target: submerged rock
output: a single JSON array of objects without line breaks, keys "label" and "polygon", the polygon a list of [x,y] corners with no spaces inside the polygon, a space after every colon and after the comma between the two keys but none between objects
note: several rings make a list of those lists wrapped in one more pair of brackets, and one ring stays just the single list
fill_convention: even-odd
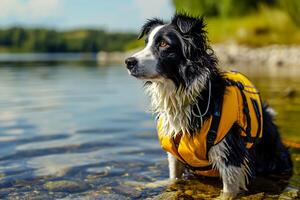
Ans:
[{"label": "submerged rock", "polygon": [[99,196],[95,199],[102,200],[129,200],[130,198],[122,196],[123,195],[113,194],[104,194]]},{"label": "submerged rock", "polygon": [[154,199],[152,200],[179,199],[187,200],[192,199],[212,199],[218,196],[220,191],[219,185],[214,182],[216,181],[208,180],[205,183],[199,180],[180,180],[168,186],[168,188],[160,194],[151,199]]},{"label": "submerged rock", "polygon": [[171,200],[176,199],[177,195],[175,191],[171,191],[169,192],[165,192],[151,199],[154,200]]},{"label": "submerged rock", "polygon": [[132,187],[124,185],[120,185],[113,189],[117,194],[121,194],[125,196],[134,197],[132,198],[137,198],[141,196],[141,189],[137,187]]},{"label": "submerged rock", "polygon": [[47,182],[44,184],[44,188],[51,191],[62,192],[77,192],[82,191],[88,188],[87,184],[86,184],[83,182],[78,182],[66,180],[61,180],[59,181],[51,181]]}]

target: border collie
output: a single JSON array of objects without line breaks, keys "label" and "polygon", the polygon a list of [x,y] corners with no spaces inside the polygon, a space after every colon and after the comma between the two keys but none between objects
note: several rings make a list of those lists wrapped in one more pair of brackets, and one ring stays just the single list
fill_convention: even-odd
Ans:
[{"label": "border collie", "polygon": [[[215,102],[219,102],[226,92],[226,82],[218,65],[217,59],[208,42],[203,17],[192,17],[185,14],[175,14],[172,20],[168,23],[156,18],[147,21],[142,27],[138,39],[145,37],[145,48],[125,60],[129,74],[144,81],[146,90],[151,98],[152,111],[157,114],[157,118],[164,117],[164,132],[166,136],[175,140],[178,135],[189,134],[191,138],[202,128],[203,122],[209,118],[214,111],[212,106]],[[276,126],[273,122],[273,117],[268,106],[264,105],[261,109],[263,118],[262,136],[250,149],[245,146],[241,138],[233,135],[240,135],[241,129],[233,127],[222,141],[212,146],[208,153],[208,160],[218,172],[223,184],[222,199],[232,199],[239,193],[240,189],[246,190],[246,187],[257,174],[285,173],[292,173],[292,164],[289,153],[282,143]],[[169,174],[171,179],[181,178],[186,165],[173,155],[168,152]]]}]

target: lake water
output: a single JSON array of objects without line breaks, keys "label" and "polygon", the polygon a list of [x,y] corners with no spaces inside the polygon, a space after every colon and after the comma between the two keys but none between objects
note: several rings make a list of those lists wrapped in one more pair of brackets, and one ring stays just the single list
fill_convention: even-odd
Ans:
[{"label": "lake water", "polygon": [[[123,66],[98,66],[94,63],[82,64],[67,63],[57,64],[42,63],[20,64],[9,63],[1,65],[0,70],[0,199],[7,199],[123,199],[144,199],[154,197],[165,192],[175,191],[177,195],[185,195],[186,199],[192,193],[200,198],[209,199],[218,195],[220,185],[218,180],[194,180],[181,182],[167,187],[152,183],[166,179],[168,175],[167,164],[163,150],[159,146],[156,134],[154,116],[146,112],[148,100],[143,93],[141,82],[129,77]],[[268,77],[259,75],[252,78],[269,102],[278,112],[277,122],[280,126],[283,138],[296,143],[300,141],[300,98],[299,94],[300,78]],[[293,177],[288,181],[289,189],[296,190],[300,188],[300,149],[292,148],[295,170]],[[282,188],[274,188],[274,182],[269,181],[270,185],[251,191],[246,195],[263,193],[276,199]],[[198,195],[193,189],[196,184],[200,187]]]}]

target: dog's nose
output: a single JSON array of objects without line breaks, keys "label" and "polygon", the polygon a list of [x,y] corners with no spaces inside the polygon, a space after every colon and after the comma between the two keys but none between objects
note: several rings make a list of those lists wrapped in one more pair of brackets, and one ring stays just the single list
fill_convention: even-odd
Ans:
[{"label": "dog's nose", "polygon": [[132,69],[136,66],[138,61],[137,60],[137,59],[133,57],[130,57],[125,60],[125,64],[127,65],[127,69],[131,70]]}]

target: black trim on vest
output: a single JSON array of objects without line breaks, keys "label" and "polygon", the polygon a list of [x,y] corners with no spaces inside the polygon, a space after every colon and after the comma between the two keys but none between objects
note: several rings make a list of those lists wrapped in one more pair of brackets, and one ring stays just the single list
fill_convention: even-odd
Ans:
[{"label": "black trim on vest", "polygon": [[242,97],[243,103],[243,111],[246,117],[247,125],[245,132],[246,132],[246,140],[247,142],[251,142],[252,143],[253,141],[251,135],[251,120],[249,112],[249,108],[247,100],[243,90],[244,90],[244,87],[240,82],[236,82],[236,85],[239,89]]},{"label": "black trim on vest", "polygon": [[238,82],[228,79],[226,79],[226,83],[230,86],[234,86],[238,88],[241,94],[243,102],[243,111],[246,117],[247,124],[246,131],[243,127],[239,127],[246,133],[245,143],[254,143],[259,135],[261,127],[260,115],[258,115],[259,113],[258,105],[256,101],[255,99],[255,101],[257,105],[252,104],[255,110],[256,116],[259,120],[258,121],[259,131],[255,137],[252,137],[251,132],[251,119],[250,117],[248,104],[244,91],[248,93],[256,94],[260,94],[258,93],[252,92],[245,90],[245,88],[242,83]]},{"label": "black trim on vest", "polygon": [[255,137],[255,142],[257,141],[260,135],[261,129],[261,116],[259,108],[259,106],[256,99],[251,98],[251,101],[253,105],[256,115],[258,126],[257,133]]},{"label": "black trim on vest", "polygon": [[221,116],[221,108],[223,103],[221,99],[219,103],[217,102],[214,103],[214,108],[212,117],[212,121],[206,139],[206,157],[208,160],[208,153],[210,149],[214,144],[216,138]]},{"label": "black trim on vest", "polygon": [[210,165],[202,167],[194,167],[189,165],[185,165],[187,168],[193,171],[206,171],[214,169],[213,168],[211,163]]}]

